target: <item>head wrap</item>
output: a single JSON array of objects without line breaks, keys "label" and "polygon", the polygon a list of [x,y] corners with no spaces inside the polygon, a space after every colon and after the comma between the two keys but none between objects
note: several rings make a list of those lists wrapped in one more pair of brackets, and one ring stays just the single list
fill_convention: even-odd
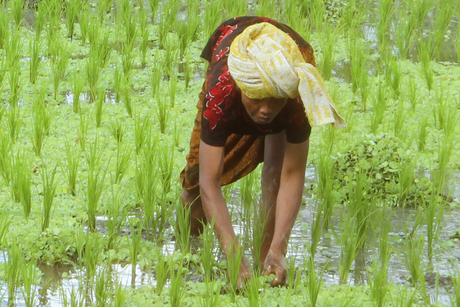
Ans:
[{"label": "head wrap", "polygon": [[337,128],[346,127],[346,123],[338,113],[326,90],[324,83],[318,71],[313,65],[306,63],[297,45],[290,36],[270,23],[265,22],[250,26],[235,38],[231,45],[228,61],[229,71],[238,86],[247,97],[254,99],[259,99],[271,97],[278,98],[295,98],[300,96],[305,106],[307,117],[311,126],[318,126],[331,123]]}]

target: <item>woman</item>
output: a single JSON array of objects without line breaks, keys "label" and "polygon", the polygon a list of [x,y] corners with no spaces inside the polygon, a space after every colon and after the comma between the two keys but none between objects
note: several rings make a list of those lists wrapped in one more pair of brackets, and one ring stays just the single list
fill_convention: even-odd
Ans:
[{"label": "woman", "polygon": [[[264,236],[260,252],[260,260],[266,275],[276,274],[271,286],[283,285],[286,277],[285,258],[289,236],[300,207],[303,189],[311,126],[333,123],[338,128],[346,125],[333,106],[316,69],[312,47],[289,27],[270,19],[261,17],[237,17],[225,22],[214,32],[200,56],[210,62],[201,94],[186,167],[181,174],[181,181],[184,188],[182,195],[183,204],[191,206],[191,235],[198,235],[202,229],[203,222],[214,220],[214,229],[223,250],[227,256],[232,256],[239,246],[231,222],[226,204],[222,194],[221,186],[231,183],[250,173],[260,162],[264,162],[262,173],[262,191],[260,213],[265,219]],[[243,256],[238,283],[240,288],[244,280],[250,277],[249,261]]]}]

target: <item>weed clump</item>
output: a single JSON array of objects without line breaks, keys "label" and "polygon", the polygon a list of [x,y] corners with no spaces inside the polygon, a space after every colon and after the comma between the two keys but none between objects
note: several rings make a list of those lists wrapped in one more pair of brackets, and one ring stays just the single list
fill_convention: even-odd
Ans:
[{"label": "weed clump", "polygon": [[424,202],[428,197],[432,189],[432,183],[428,174],[421,174],[417,171],[413,157],[405,144],[398,140],[398,139],[387,134],[378,136],[374,135],[369,135],[357,143],[351,145],[344,153],[340,153],[336,156],[332,174],[337,174],[334,183],[336,192],[340,202],[346,202],[353,193],[357,180],[360,175],[364,175],[365,180],[363,194],[363,199],[375,202],[383,202],[393,206],[416,206]]}]

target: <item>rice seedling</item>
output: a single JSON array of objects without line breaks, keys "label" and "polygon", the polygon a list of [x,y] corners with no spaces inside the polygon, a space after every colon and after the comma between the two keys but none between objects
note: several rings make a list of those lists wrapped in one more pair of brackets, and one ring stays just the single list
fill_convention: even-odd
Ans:
[{"label": "rice seedling", "polygon": [[150,9],[151,15],[151,22],[154,23],[155,21],[155,16],[157,13],[160,0],[149,0]]},{"label": "rice seedling", "polygon": [[103,112],[103,106],[105,101],[106,95],[106,93],[104,89],[100,89],[96,99],[95,108],[96,127],[99,128],[101,127]]},{"label": "rice seedling", "polygon": [[419,125],[419,129],[417,141],[417,147],[420,152],[423,152],[425,149],[427,137],[428,120],[427,116],[423,116],[421,120]]},{"label": "rice seedling", "polygon": [[415,111],[416,106],[418,102],[418,94],[417,90],[418,90],[413,78],[410,77],[408,80],[408,83],[407,100],[411,102],[410,103],[412,108],[412,111]]},{"label": "rice seedling", "polygon": [[8,302],[8,307],[15,306],[16,294],[17,289],[20,287],[21,283],[20,276],[21,278],[21,269],[23,262],[22,255],[22,251],[17,240],[18,239],[13,239],[7,249],[8,256],[4,258],[8,260],[4,268],[4,279],[6,283],[7,288]]},{"label": "rice seedling", "polygon": [[165,134],[166,132],[166,126],[168,121],[169,115],[169,108],[167,107],[166,100],[162,97],[157,97],[157,101],[155,111],[157,118],[161,134]]},{"label": "rice seedling", "polygon": [[130,166],[131,161],[132,151],[130,146],[124,146],[120,143],[118,143],[117,148],[116,166],[115,169],[115,182],[116,184],[120,183]]},{"label": "rice seedling", "polygon": [[143,67],[145,67],[147,62],[146,60],[146,56],[147,52],[149,49],[149,41],[150,31],[148,26],[147,19],[146,11],[144,10],[140,10],[139,13],[139,18],[140,34],[141,40],[139,44],[139,50],[141,54],[141,63]]},{"label": "rice seedling", "polygon": [[133,13],[132,8],[131,1],[125,0],[117,2],[117,11],[121,13],[117,16],[117,20],[116,24],[122,27],[123,35],[124,41],[123,39],[124,48],[128,47],[130,49],[125,49],[124,52],[129,52],[131,51],[137,36],[137,25],[133,17]]},{"label": "rice seedling", "polygon": [[98,57],[96,51],[90,51],[94,49],[90,49],[89,57],[87,58],[85,68],[86,79],[89,90],[90,101],[93,102],[96,100],[97,94],[97,90],[99,86],[100,77],[101,69]]},{"label": "rice seedling", "polygon": [[423,247],[425,239],[423,235],[416,236],[415,231],[419,224],[419,222],[422,217],[422,213],[420,210],[417,219],[416,224],[414,228],[410,234],[406,233],[404,250],[403,254],[404,258],[404,263],[406,267],[410,274],[411,279],[411,283],[415,286],[419,286],[421,293],[424,297],[425,300],[429,299],[426,292],[426,282],[424,273],[425,265],[423,261]]},{"label": "rice seedling", "polygon": [[14,22],[15,26],[19,28],[21,25],[23,20],[25,8],[24,10],[24,2],[20,0],[13,0],[8,2],[10,10],[10,15],[12,18]]},{"label": "rice seedling", "polygon": [[[33,133],[31,137],[32,145],[33,145],[33,149],[36,155],[40,157],[44,142],[46,133],[47,110],[43,101],[39,98],[40,99],[35,100],[33,104]],[[37,97],[41,97],[38,94]]]},{"label": "rice seedling", "polygon": [[89,2],[82,1],[82,4],[78,13],[77,11],[77,17],[80,30],[81,40],[81,45],[83,46],[86,44],[88,35],[90,20],[90,16],[91,16],[90,12],[91,8]]},{"label": "rice seedling", "polygon": [[[400,12],[401,16],[399,16],[396,32],[396,44],[399,50],[400,58],[407,58],[409,54],[409,51],[412,45],[414,36],[420,32],[421,32],[424,23],[428,13],[431,9],[434,2],[433,0],[409,0],[404,3],[403,9]],[[403,18],[407,16],[409,18]]]},{"label": "rice seedling", "polygon": [[88,129],[88,122],[86,114],[83,113],[85,112],[80,112],[79,117],[80,118],[79,123],[78,138],[80,145],[82,151],[85,151],[86,145],[86,137]]},{"label": "rice seedling", "polygon": [[352,215],[350,219],[350,215],[342,212],[342,216],[341,227],[342,231],[340,235],[340,249],[339,272],[339,280],[341,285],[347,283],[348,278],[351,267],[358,253],[359,248],[362,244],[359,240],[359,236],[356,234],[359,227],[358,223]]},{"label": "rice seedling", "polygon": [[450,299],[452,306],[460,307],[460,273],[457,268],[456,273],[451,274],[452,278],[452,280],[453,290]]},{"label": "rice seedling", "polygon": [[5,8],[5,4],[3,1],[0,5],[0,49],[4,49],[8,42],[9,36],[9,20],[8,16],[7,11]]},{"label": "rice seedling", "polygon": [[80,97],[83,90],[84,84],[84,83],[82,79],[81,74],[79,71],[75,70],[74,72],[72,86],[73,97],[72,101],[73,111],[75,113],[79,113],[81,110],[81,104]]},{"label": "rice seedling", "polygon": [[[213,219],[209,225],[204,225],[203,232],[201,236],[202,240],[202,244],[200,256],[204,272],[204,280],[207,285],[211,280],[214,264],[215,266],[215,257],[214,253],[215,243],[213,230],[214,228],[214,224],[215,220]],[[253,258],[256,259],[258,258]]]},{"label": "rice seedling", "polygon": [[254,11],[255,15],[260,16],[265,16],[276,19],[277,15],[276,16],[277,11],[276,2],[264,0],[258,0],[256,5],[255,3],[254,7]]},{"label": "rice seedling", "polygon": [[318,173],[318,195],[321,200],[320,201],[317,206],[317,216],[312,227],[312,250],[316,247],[317,239],[319,239],[321,234],[321,229],[316,227],[321,227],[321,219],[319,214],[323,213],[323,226],[325,230],[329,229],[330,225],[330,221],[332,216],[334,199],[333,194],[333,183],[334,179],[333,170],[333,164],[334,162],[330,154],[330,150],[333,148],[331,147],[325,149],[325,151],[319,155],[317,171]]},{"label": "rice seedling", "polygon": [[21,203],[23,209],[24,217],[28,220],[31,210],[31,201],[32,197],[31,188],[32,184],[31,173],[28,159],[25,153],[23,151],[22,153],[18,152],[16,156],[13,156],[12,163],[12,171],[12,192],[14,200]]},{"label": "rice seedling", "polygon": [[204,4],[204,22],[203,33],[204,37],[210,37],[216,27],[218,26],[222,19],[221,10],[221,6],[220,2],[207,0]]},{"label": "rice seedling", "polygon": [[[190,206],[183,206],[179,200],[176,205],[176,222],[175,226],[176,230],[175,232],[176,236],[176,243],[179,247],[181,251],[184,255],[190,252]],[[211,259],[206,259],[209,260]]]},{"label": "rice seedling", "polygon": [[145,117],[141,118],[141,116],[137,115],[134,120],[134,138],[136,154],[139,154],[145,143],[147,138],[148,138],[150,123],[149,117]]},{"label": "rice seedling", "polygon": [[[352,191],[347,205],[348,213],[352,219],[356,219],[355,225],[356,227],[356,241],[350,241],[357,244],[355,247],[351,244],[351,246],[347,246],[347,253],[353,254],[350,249],[355,248],[364,248],[370,227],[370,217],[374,209],[374,202],[369,200],[370,196],[367,194],[369,190],[368,181],[367,183],[366,175],[363,170],[359,170],[355,182],[349,182],[350,187],[349,191]],[[351,232],[351,228],[346,227],[351,225],[345,225],[346,230]]]},{"label": "rice seedling", "polygon": [[175,99],[177,88],[177,72],[174,70],[172,70],[170,74],[169,87],[169,95],[170,105],[169,103],[170,108],[173,108],[175,104]]},{"label": "rice seedling", "polygon": [[129,116],[132,117],[133,112],[133,108],[131,98],[132,93],[131,92],[131,88],[130,86],[127,82],[122,85],[123,95],[123,104]]},{"label": "rice seedling", "polygon": [[30,57],[29,66],[29,80],[31,84],[35,84],[36,81],[39,73],[40,63],[41,63],[40,50],[40,41],[38,40],[31,40],[29,43],[29,53]]},{"label": "rice seedling", "polygon": [[317,306],[318,300],[323,278],[324,268],[319,275],[317,274],[314,262],[314,258],[312,257],[311,256],[307,262],[307,275],[306,282],[308,289],[308,291],[306,291],[306,295],[308,292],[308,296],[311,306],[313,307]]},{"label": "rice seedling", "polygon": [[101,151],[97,135],[95,139],[89,147],[89,152],[87,155],[88,172],[86,189],[87,205],[86,209],[88,218],[88,227],[90,231],[96,231],[96,213],[97,215],[99,201],[105,186],[105,178],[108,170],[103,168],[100,162],[101,156]]},{"label": "rice seedling", "polygon": [[265,236],[265,229],[267,225],[267,220],[269,213],[264,210],[261,204],[258,210],[254,214],[253,219],[252,242],[252,247],[251,251],[252,257],[255,263],[254,266],[255,267],[254,271],[260,274],[262,271],[265,259],[261,259],[262,250],[263,242],[268,239]]},{"label": "rice seedling", "polygon": [[113,282],[111,274],[111,269],[110,264],[103,264],[103,267],[98,272],[95,278],[94,293],[96,307],[97,306],[103,307],[108,306],[112,306],[108,304],[112,297],[112,286]]},{"label": "rice seedling", "polygon": [[183,264],[183,259],[181,258],[177,261],[173,258],[171,258],[169,266],[170,266],[170,278],[171,282],[169,290],[169,294],[171,307],[177,307],[182,306],[185,298],[185,293],[182,289],[183,285],[183,273],[184,269]]},{"label": "rice seedling", "polygon": [[[202,296],[199,302],[199,306],[201,307],[214,306],[219,306],[222,304],[221,299],[221,291],[222,287],[220,283],[217,281],[213,280],[205,283],[206,291],[206,295]],[[248,293],[247,295],[249,302],[255,301],[253,299],[252,301],[251,293]],[[259,292],[259,284],[257,284],[257,292]],[[246,289],[246,292],[252,291],[256,291],[251,289],[249,290]],[[260,306],[258,305],[251,305],[251,302],[249,306]],[[256,283],[256,281],[252,281],[250,282]]]},{"label": "rice seedling", "polygon": [[432,38],[433,36],[433,55],[438,58],[441,46],[441,45],[444,40],[445,34],[449,27],[452,21],[452,18],[456,9],[456,5],[455,0],[446,0],[442,1],[435,1],[436,5],[435,6],[435,12],[436,10],[435,19],[433,25]]},{"label": "rice seedling", "polygon": [[0,131],[0,174],[3,178],[6,183],[9,184],[11,180],[12,173],[11,160],[12,142],[10,142],[8,135],[1,130]]},{"label": "rice seedling", "polygon": [[[454,46],[456,51],[457,57],[457,62],[460,63],[460,23],[458,23],[457,28],[457,30],[456,43]],[[0,41],[0,45],[1,47],[1,43]]]},{"label": "rice seedling", "polygon": [[405,140],[405,135],[403,135],[407,132],[404,128],[404,121],[406,117],[404,105],[404,102],[400,99],[397,104],[393,119],[393,131],[395,136],[401,140]]},{"label": "rice seedling", "polygon": [[79,260],[84,262],[85,273],[86,283],[86,294],[87,298],[90,298],[91,291],[93,282],[98,272],[98,265],[104,250],[104,246],[106,246],[103,241],[103,239],[100,234],[96,233],[87,232],[84,234],[82,234],[82,239],[84,250],[81,250],[82,256]]},{"label": "rice seedling", "polygon": [[125,306],[128,296],[127,292],[125,291],[121,282],[117,282],[115,288],[113,302],[113,306],[116,307],[121,307]]},{"label": "rice seedling", "polygon": [[230,290],[231,301],[235,302],[238,291],[243,288],[243,284],[239,284],[244,281],[242,279],[239,283],[239,277],[240,268],[244,255],[243,247],[240,245],[239,240],[235,238],[230,244],[226,252],[227,264],[227,274],[231,291]]},{"label": "rice seedling", "polygon": [[67,4],[65,8],[65,22],[67,30],[67,37],[71,39],[72,41],[74,34],[75,28],[75,24],[77,17],[77,15],[80,10],[82,5],[82,1],[78,0],[77,1],[73,1]]},{"label": "rice seedling", "polygon": [[143,230],[142,223],[136,218],[130,218],[129,221],[131,232],[130,250],[131,254],[131,265],[132,269],[131,274],[131,285],[133,288],[135,287],[136,271],[137,264],[140,251],[140,246],[142,238],[142,228]]},{"label": "rice seedling", "polygon": [[[239,182],[240,184],[240,191],[241,205],[241,216],[246,217],[242,221],[242,227],[244,235],[244,241],[250,241],[250,235],[256,226],[254,225],[255,221],[254,214],[256,202],[255,195],[254,191],[255,191],[254,187],[256,183],[255,173],[254,172],[242,178]],[[257,249],[256,243],[254,241],[253,247]],[[259,244],[263,241],[259,242]],[[253,223],[250,222],[253,221]]]},{"label": "rice seedling", "polygon": [[377,38],[379,45],[379,50],[381,54],[385,54],[389,48],[389,44],[390,28],[394,15],[397,9],[397,4],[395,0],[382,0],[378,8]]},{"label": "rice seedling", "polygon": [[65,145],[65,154],[66,152],[65,161],[65,169],[61,164],[61,169],[67,180],[67,190],[70,195],[76,196],[76,186],[81,152],[74,147],[76,146],[71,146],[70,142],[66,138]]},{"label": "rice seedling", "polygon": [[349,52],[350,62],[352,81],[352,89],[355,94],[360,89],[361,102],[363,111],[367,111],[367,99],[369,91],[369,49],[366,43],[353,37],[349,38]]},{"label": "rice seedling", "polygon": [[56,101],[60,83],[65,77],[66,68],[70,57],[70,52],[69,52],[66,40],[61,40],[60,42],[56,42],[57,47],[58,51],[58,55],[56,55],[56,59],[53,61],[54,63],[52,71],[53,71],[54,98]]},{"label": "rice seedling", "polygon": [[386,216],[386,209],[379,212],[381,213],[380,218],[379,247],[379,258],[372,261],[371,269],[372,275],[369,275],[368,282],[371,292],[371,298],[378,307],[384,306],[389,287],[388,278],[389,263],[392,251],[391,247],[389,244],[390,217]]},{"label": "rice seedling", "polygon": [[100,22],[101,27],[103,23],[106,18],[104,17],[107,16],[111,9],[114,1],[112,0],[104,0],[102,1],[98,1],[97,6],[97,13],[98,19]]},{"label": "rice seedling", "polygon": [[10,142],[15,143],[18,138],[23,123],[21,115],[20,108],[13,107],[15,108],[9,108],[8,112],[7,113],[7,121],[9,130]]},{"label": "rice seedling", "polygon": [[164,254],[160,252],[157,258],[157,261],[155,267],[156,285],[155,289],[157,294],[161,296],[167,281],[167,277],[168,277],[170,272],[174,268],[170,262]]},{"label": "rice seedling", "polygon": [[387,106],[387,88],[379,82],[377,91],[377,95],[372,99],[372,103],[373,111],[371,115],[370,124],[370,131],[374,134],[376,134],[384,119],[385,113]]},{"label": "rice seedling", "polygon": [[9,229],[9,226],[12,218],[4,214],[3,213],[0,217],[0,246],[2,246],[6,245],[6,242],[4,242],[5,239]]},{"label": "rice seedling", "polygon": [[41,231],[45,231],[49,226],[54,199],[57,186],[57,183],[55,179],[57,164],[51,172],[43,163],[43,165],[40,171],[41,176],[42,180],[42,193],[43,197],[42,208]]},{"label": "rice seedling", "polygon": [[149,70],[150,82],[152,94],[152,98],[155,99],[159,91],[159,87],[161,82],[162,74],[162,69],[160,68],[160,64],[163,59],[161,55],[158,51],[154,56],[155,61],[154,62],[154,66],[150,69]]},{"label": "rice seedling", "polygon": [[425,79],[427,86],[428,90],[432,91],[434,79],[434,75],[432,66],[431,57],[432,59],[431,46],[431,41],[424,41],[422,38],[419,42],[418,47],[420,61],[421,69],[422,74]]},{"label": "rice seedling", "polygon": [[[321,74],[325,80],[329,80],[331,78],[333,69],[335,64],[334,52],[334,48],[337,43],[337,39],[338,37],[336,33],[337,30],[333,30],[332,26],[326,22],[323,32],[324,40],[323,38],[322,58],[320,64],[320,68]],[[314,3],[319,2],[318,0]]]},{"label": "rice seedling", "polygon": [[36,261],[31,261],[27,262],[24,262],[21,267],[21,276],[22,284],[21,291],[24,302],[26,307],[30,307],[37,306],[38,302],[37,298],[36,293],[38,289],[37,281],[40,274],[36,266]]},{"label": "rice seedling", "polygon": [[133,46],[135,45],[126,45],[121,56],[122,62],[123,74],[125,85],[129,85],[132,78],[132,75],[134,67],[134,55]]}]

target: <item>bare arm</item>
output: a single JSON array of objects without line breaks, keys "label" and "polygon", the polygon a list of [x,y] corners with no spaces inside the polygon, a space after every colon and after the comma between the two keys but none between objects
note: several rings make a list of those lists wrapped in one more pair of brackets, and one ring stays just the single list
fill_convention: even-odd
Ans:
[{"label": "bare arm", "polygon": [[230,242],[235,239],[235,234],[231,222],[227,206],[223,197],[221,187],[221,179],[224,161],[224,148],[211,146],[201,141],[200,144],[199,166],[200,178],[200,191],[204,210],[208,221],[214,220],[214,229],[225,253],[230,246]]},{"label": "bare arm", "polygon": [[[223,197],[221,186],[221,180],[224,162],[224,147],[214,147],[200,141],[199,169],[200,175],[200,190],[203,207],[207,220],[210,221],[214,220],[214,230],[224,252],[227,256],[233,257],[239,247],[237,239],[235,235],[226,203]],[[243,281],[250,278],[250,268],[248,259],[243,255],[239,269],[238,288],[243,289]]]},{"label": "bare arm", "polygon": [[287,143],[282,167],[279,192],[277,197],[275,217],[275,227],[273,237],[265,263],[265,274],[275,273],[276,277],[272,284],[275,286],[284,283],[286,272],[284,258],[287,252],[287,246],[291,230],[298,214],[300,208],[305,177],[305,171],[309,145],[309,140],[298,144]]}]

